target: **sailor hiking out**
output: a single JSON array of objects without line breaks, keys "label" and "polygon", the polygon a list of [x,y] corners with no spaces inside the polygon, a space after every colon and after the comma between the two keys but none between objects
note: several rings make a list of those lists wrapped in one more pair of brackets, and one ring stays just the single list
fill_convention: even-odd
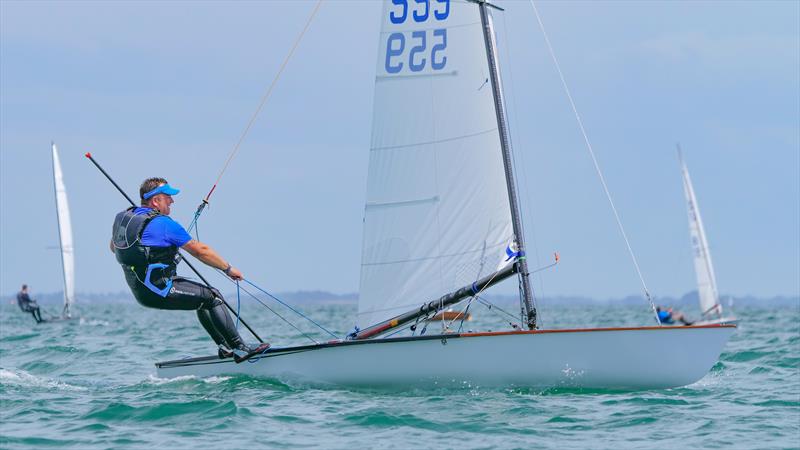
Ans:
[{"label": "sailor hiking out", "polygon": [[656,310],[658,319],[660,324],[673,325],[678,321],[685,325],[692,325],[694,322],[689,321],[683,313],[678,311],[675,311],[671,308],[667,308],[665,309],[657,305]]},{"label": "sailor hiking out", "polygon": [[168,310],[195,310],[202,326],[218,346],[220,357],[233,356],[238,363],[269,349],[269,344],[249,346],[241,338],[231,317],[225,308],[223,298],[217,289],[176,275],[176,268],[180,258],[178,251],[180,247],[208,266],[222,270],[233,280],[243,280],[243,274],[229,264],[211,247],[192,238],[181,225],[169,217],[174,195],[178,194],[180,190],[171,187],[164,178],[147,178],[140,187],[141,206],[129,208],[117,214],[113,226],[110,248],[122,266],[126,281],[137,301],[145,307]]},{"label": "sailor hiking out", "polygon": [[27,313],[31,313],[37,324],[45,321],[41,316],[40,308],[35,300],[31,299],[28,292],[28,286],[24,283],[21,288],[21,291],[17,293],[16,297],[18,305],[22,311]]}]

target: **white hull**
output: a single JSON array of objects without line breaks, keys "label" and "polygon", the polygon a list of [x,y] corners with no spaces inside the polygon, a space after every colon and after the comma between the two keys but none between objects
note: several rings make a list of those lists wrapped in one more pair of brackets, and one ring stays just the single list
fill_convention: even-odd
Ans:
[{"label": "white hull", "polygon": [[556,387],[573,387],[629,390],[679,387],[699,381],[716,362],[725,344],[737,327],[730,325],[709,326],[621,328],[480,333],[351,341],[287,348],[272,349],[257,361],[237,364],[230,359],[210,357],[171,361],[156,364],[158,377],[168,378],[191,375],[201,377],[240,374],[315,384],[366,386],[418,387],[467,383],[478,386]]},{"label": "white hull", "polygon": [[702,320],[692,323],[696,326],[711,325],[725,324],[738,325],[739,319],[730,315],[729,317],[725,317],[713,319],[706,320]]}]

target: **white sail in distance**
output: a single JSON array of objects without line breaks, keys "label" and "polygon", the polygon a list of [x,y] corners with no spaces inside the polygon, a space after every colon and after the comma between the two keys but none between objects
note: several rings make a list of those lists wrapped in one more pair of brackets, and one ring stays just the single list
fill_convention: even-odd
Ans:
[{"label": "white sail in distance", "polygon": [[698,289],[699,301],[701,313],[705,316],[713,313],[722,316],[722,307],[719,300],[716,282],[708,243],[690,176],[679,147],[678,154],[682,173],[684,190],[687,206],[691,242],[693,253],[693,257]]},{"label": "white sail in distance", "polygon": [[69,318],[71,305],[74,301],[74,282],[75,278],[74,269],[73,238],[68,202],[60,162],[56,145],[52,143],[52,156],[55,194],[62,265],[64,284],[64,306],[63,315]]},{"label": "white sail in distance", "polygon": [[493,272],[513,237],[512,221],[488,62],[478,4],[466,1],[442,0],[419,2],[385,0],[383,8],[373,110],[373,118],[364,222],[358,325],[364,327],[389,319]]}]

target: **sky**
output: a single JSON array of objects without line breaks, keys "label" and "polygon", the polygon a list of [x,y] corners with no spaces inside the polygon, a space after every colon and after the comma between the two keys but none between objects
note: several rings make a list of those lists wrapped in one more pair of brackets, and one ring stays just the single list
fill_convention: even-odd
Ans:
[{"label": "sky", "polygon": [[[9,295],[27,282],[35,292],[58,292],[62,287],[49,141],[59,146],[73,220],[78,292],[119,292],[127,287],[108,246],[113,218],[127,203],[82,154],[90,152],[132,197],[145,177],[162,176],[181,189],[171,215],[186,226],[213,183],[315,5],[312,1],[166,2],[0,1],[0,294]],[[626,1],[543,1],[536,4],[650,290],[656,296],[678,296],[695,289],[686,212],[675,146],[679,141],[694,183],[722,295],[800,295],[800,3],[793,1],[634,2]],[[222,179],[199,223],[199,236],[255,282],[274,292],[320,289],[338,293],[357,292],[380,9],[378,2],[325,0]],[[505,1],[495,20],[531,269],[549,264],[556,250],[561,258],[557,267],[538,273],[534,285],[538,296],[578,295],[600,299],[642,294],[641,286],[603,191],[529,1]],[[217,275],[205,269],[213,283],[225,284]]]}]

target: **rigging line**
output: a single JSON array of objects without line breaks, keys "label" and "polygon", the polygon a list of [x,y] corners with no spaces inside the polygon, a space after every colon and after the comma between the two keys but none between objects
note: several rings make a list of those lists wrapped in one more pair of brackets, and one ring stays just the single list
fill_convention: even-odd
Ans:
[{"label": "rigging line", "polygon": [[458,330],[458,333],[462,333],[461,332],[463,328],[463,325],[468,316],[468,312],[473,300],[476,298],[472,297],[467,305],[467,306],[463,315],[462,316]]},{"label": "rigging line", "polygon": [[[508,312],[496,305],[487,300],[482,297],[476,297],[480,303],[487,307],[491,312],[495,309],[505,314],[511,318],[516,320],[520,318]],[[496,311],[495,313],[499,315]]]},{"label": "rigging line", "polygon": [[539,25],[542,32],[549,52],[559,75],[563,87],[574,114],[597,173],[616,220],[618,226],[625,242],[632,261],[656,320],[660,324],[654,303],[645,281],[639,265],[612,198],[589,139],[581,118],[574,102],[570,91],[545,29],[534,0],[530,0]]},{"label": "rigging line", "polygon": [[[319,342],[301,330],[291,322],[278,313],[263,302],[255,295],[242,286],[240,289],[249,295],[264,307],[297,331],[305,337],[316,344],[319,344]],[[231,282],[236,282],[225,274],[220,270],[218,270],[219,273],[224,275],[224,278]]]},{"label": "rigging line", "polygon": [[[456,320],[461,320],[463,325],[464,318],[465,318],[470,305],[475,298],[475,296],[471,296],[462,310],[452,319],[448,322],[446,326],[443,325],[443,330],[451,329],[450,328]],[[442,325],[445,322],[444,317],[444,312],[443,308],[438,314],[442,314]],[[459,314],[461,317],[461,319],[458,318]],[[463,300],[467,300],[466,298]]]},{"label": "rigging line", "polygon": [[230,163],[238,151],[240,146],[269,98],[276,84],[294,53],[320,7],[323,0],[318,0],[304,27],[296,39],[294,43],[279,69],[268,89],[262,98],[260,103],[228,157],[214,184],[203,202],[207,202]]},{"label": "rigging line", "polygon": [[340,339],[339,337],[309,317],[300,312],[270,293],[256,285],[246,278],[242,280],[268,296],[278,302],[298,315],[303,318],[307,320],[319,328],[332,336],[336,339]]},{"label": "rigging line", "polygon": [[[462,309],[461,314],[465,314],[465,311],[469,309],[469,306],[473,300],[475,298],[484,292],[496,277],[499,271],[495,271],[493,275],[483,288],[476,292],[470,297],[468,302],[464,309]],[[444,327],[444,321],[442,319],[443,329],[448,328],[458,319],[454,318],[448,323],[446,327]],[[440,313],[444,314],[443,308],[440,308]],[[473,282],[473,292],[475,285]]]}]

